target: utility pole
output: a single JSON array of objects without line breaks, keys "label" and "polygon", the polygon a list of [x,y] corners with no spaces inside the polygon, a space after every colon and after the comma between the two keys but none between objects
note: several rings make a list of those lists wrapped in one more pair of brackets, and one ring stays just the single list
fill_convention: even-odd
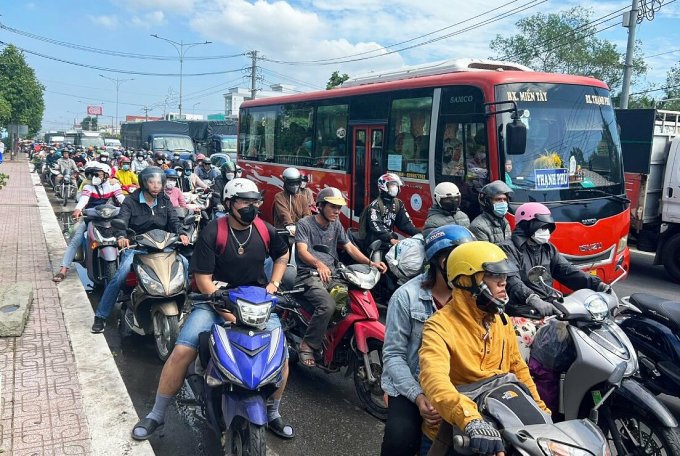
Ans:
[{"label": "utility pole", "polygon": [[115,84],[116,90],[116,101],[115,122],[115,126],[113,129],[113,135],[117,134],[118,126],[118,118],[119,96],[119,89],[120,85],[124,82],[133,81],[134,78],[125,79],[113,78],[108,77],[101,74],[98,75],[103,78],[111,81]]},{"label": "utility pole", "polygon": [[145,121],[148,121],[148,111],[151,109],[146,106],[145,107],[144,105],[143,110],[145,113]]},{"label": "utility pole", "polygon": [[249,51],[248,55],[251,57],[251,99],[255,99],[256,94],[257,90],[256,84],[257,66],[257,59],[258,51]]},{"label": "utility pole", "polygon": [[628,28],[628,37],[622,86],[620,107],[624,110],[628,108],[630,88],[633,68],[633,57],[635,46],[635,40],[636,26],[646,18],[650,21],[654,19],[655,14],[662,6],[663,0],[632,0],[631,11],[623,13],[623,26]]},{"label": "utility pole", "polygon": [[182,108],[183,86],[183,63],[184,57],[187,51],[191,48],[200,45],[205,45],[213,43],[209,41],[190,43],[185,43],[182,41],[178,42],[171,40],[167,38],[161,37],[156,34],[152,34],[151,36],[169,43],[175,48],[178,53],[180,65],[179,94],[179,116],[181,120],[182,114]]}]

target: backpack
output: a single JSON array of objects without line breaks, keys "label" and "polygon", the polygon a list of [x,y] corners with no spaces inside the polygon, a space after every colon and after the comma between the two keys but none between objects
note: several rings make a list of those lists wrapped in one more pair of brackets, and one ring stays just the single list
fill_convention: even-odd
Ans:
[{"label": "backpack", "polygon": [[[220,255],[225,254],[229,232],[227,221],[228,216],[224,216],[217,219],[217,232],[216,243],[217,253]],[[269,231],[264,221],[260,217],[255,217],[253,223],[264,243],[266,252],[269,253],[270,239]]]},{"label": "backpack", "polygon": [[[366,239],[368,231],[368,214],[371,208],[371,204],[370,204],[364,208],[360,216],[358,233],[354,237],[360,241],[364,241]],[[383,198],[378,197],[377,200],[378,209],[380,214],[384,215],[386,208],[382,199]],[[400,199],[396,198],[396,212],[399,213],[401,209],[403,204]]]}]

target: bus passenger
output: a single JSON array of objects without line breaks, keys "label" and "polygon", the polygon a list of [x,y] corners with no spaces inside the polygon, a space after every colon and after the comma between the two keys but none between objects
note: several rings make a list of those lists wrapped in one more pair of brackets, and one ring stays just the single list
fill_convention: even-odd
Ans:
[{"label": "bus passenger", "polygon": [[483,212],[472,221],[470,229],[477,239],[487,241],[495,244],[499,244],[504,241],[510,238],[511,232],[509,224],[504,218],[508,210],[509,195],[514,191],[502,181],[497,180],[483,186],[479,194],[479,202]]},{"label": "bus passenger", "polygon": [[470,226],[470,221],[468,216],[460,210],[461,194],[457,186],[451,182],[441,182],[435,187],[433,197],[434,205],[429,209],[426,221],[423,229],[423,233],[426,237],[433,229],[448,225],[459,225],[466,228]]}]

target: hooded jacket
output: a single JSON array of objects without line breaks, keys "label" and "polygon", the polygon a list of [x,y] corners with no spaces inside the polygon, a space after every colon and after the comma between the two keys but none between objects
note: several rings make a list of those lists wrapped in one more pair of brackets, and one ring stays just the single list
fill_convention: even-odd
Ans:
[{"label": "hooded jacket", "polygon": [[557,280],[562,284],[573,290],[585,288],[596,290],[601,281],[598,277],[585,273],[569,262],[550,242],[541,245],[529,241],[531,236],[524,223],[516,226],[512,234],[511,239],[499,245],[506,253],[511,261],[515,262],[519,269],[518,273],[509,276],[506,289],[510,300],[508,305],[510,314],[513,307],[526,305],[530,295],[537,294],[542,300],[547,298],[551,295],[543,286],[531,283],[528,279],[528,273],[533,266],[544,266],[550,277],[545,281],[549,286],[553,286],[553,279]]},{"label": "hooded jacket", "polygon": [[488,212],[484,211],[471,222],[470,230],[475,236],[478,241],[487,241],[498,245],[502,242],[509,239],[511,235],[510,225],[504,217],[500,218],[495,215]]},{"label": "hooded jacket", "polygon": [[[551,413],[540,398],[527,366],[520,353],[513,325],[504,325],[499,316],[494,316],[489,325],[488,334],[483,321],[487,314],[480,310],[469,292],[456,287],[451,301],[426,321],[424,326],[422,345],[419,352],[420,358],[420,384],[424,392],[443,420],[463,430],[470,421],[482,418],[474,401],[457,390],[457,386],[466,385],[500,375],[512,373],[528,388],[533,398],[544,411]],[[437,427],[428,427],[424,422],[423,431],[432,441],[437,434]]]},{"label": "hooded jacket", "polygon": [[459,209],[452,213],[447,211],[436,205],[433,205],[429,210],[423,229],[423,234],[426,238],[432,230],[440,227],[453,224],[462,226],[466,228],[470,227],[470,221],[468,216]]}]

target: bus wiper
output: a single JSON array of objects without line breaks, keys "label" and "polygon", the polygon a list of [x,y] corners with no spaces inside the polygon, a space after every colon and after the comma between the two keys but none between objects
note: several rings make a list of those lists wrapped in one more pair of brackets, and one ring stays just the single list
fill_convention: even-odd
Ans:
[{"label": "bus wiper", "polygon": [[630,200],[624,195],[612,194],[605,191],[601,189],[593,188],[583,188],[585,189],[581,189],[581,191],[585,191],[594,192],[606,197],[614,199],[625,204],[631,203],[630,202]]}]

